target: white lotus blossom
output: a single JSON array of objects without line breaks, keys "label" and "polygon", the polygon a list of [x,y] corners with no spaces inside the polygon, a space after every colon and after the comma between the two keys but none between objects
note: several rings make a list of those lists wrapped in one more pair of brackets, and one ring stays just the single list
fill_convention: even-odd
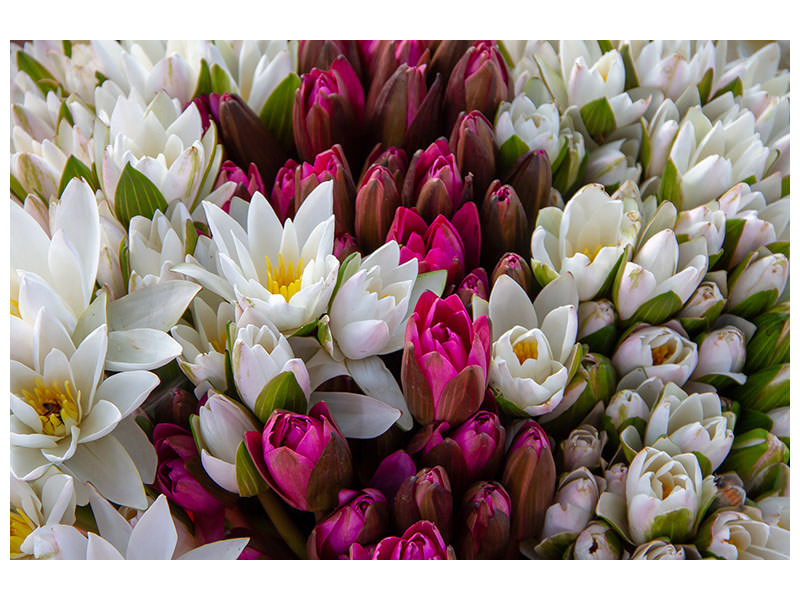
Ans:
[{"label": "white lotus blossom", "polygon": [[511,103],[503,102],[498,109],[495,125],[498,146],[501,146],[514,135],[520,138],[530,150],[542,149],[546,152],[551,163],[555,161],[565,140],[560,134],[560,119],[557,106],[553,104],[544,104],[537,107],[527,95],[519,94]]},{"label": "white lotus blossom", "polygon": [[696,367],[698,358],[696,344],[685,337],[679,332],[669,327],[638,325],[620,343],[612,358],[612,362],[620,377],[640,368],[646,377],[655,377],[681,385],[687,381]]}]

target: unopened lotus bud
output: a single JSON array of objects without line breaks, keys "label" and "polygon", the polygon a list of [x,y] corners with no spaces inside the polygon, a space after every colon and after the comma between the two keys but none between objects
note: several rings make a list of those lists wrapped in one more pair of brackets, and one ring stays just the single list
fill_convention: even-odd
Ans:
[{"label": "unopened lotus bud", "polygon": [[310,73],[313,69],[328,70],[337,58],[343,56],[358,75],[362,77],[362,55],[357,41],[349,40],[300,40],[297,47],[298,59],[298,74]]},{"label": "unopened lotus bud", "polygon": [[255,113],[238,95],[222,94],[219,103],[219,131],[222,144],[231,160],[238,165],[247,165],[254,163],[264,181],[273,181],[278,171],[286,159],[286,153],[277,140],[266,128]]},{"label": "unopened lotus bud", "polygon": [[481,228],[484,238],[482,263],[487,264],[494,264],[507,250],[519,254],[526,253],[529,237],[527,233],[527,219],[522,205],[513,187],[506,185],[500,185],[500,181],[496,180],[490,184],[483,201],[480,214]]},{"label": "unopened lotus bud", "polygon": [[587,526],[578,536],[574,543],[573,558],[579,560],[616,560],[621,557],[622,549],[622,543],[619,537],[610,526],[600,521],[592,521]]},{"label": "unopened lotus bud", "polygon": [[545,515],[542,537],[547,538],[564,533],[571,533],[573,539],[579,532],[583,530],[591,519],[601,492],[598,482],[588,469],[584,467],[571,471],[561,479],[555,497],[555,503],[548,508]]},{"label": "unopened lotus bud", "polygon": [[390,505],[392,505],[397,491],[405,480],[414,475],[417,470],[413,460],[404,450],[399,450],[385,457],[377,467],[375,472],[368,484],[369,487],[379,489],[383,494]]},{"label": "unopened lotus bud", "polygon": [[359,252],[360,248],[355,239],[350,233],[345,232],[345,233],[335,238],[333,248],[333,255],[341,262],[351,254],[355,252]]},{"label": "unopened lotus bud", "polygon": [[429,468],[423,468],[415,475],[405,480],[398,490],[394,500],[394,516],[398,529],[405,529],[419,520],[428,520],[437,525],[445,540],[449,539],[452,528],[453,510],[453,497],[448,476],[444,468],[440,466]]},{"label": "unopened lotus bud", "polygon": [[449,145],[455,156],[457,165],[462,174],[472,173],[475,197],[482,197],[494,176],[495,170],[495,159],[497,151],[494,133],[491,123],[484,114],[478,111],[472,111],[468,113],[461,113],[453,127],[449,140]]},{"label": "unopened lotus bud", "polygon": [[750,373],[768,368],[780,363],[789,362],[790,334],[790,326],[789,301],[778,304],[768,311],[754,318],[753,323],[757,328],[755,333],[748,343],[744,371]]},{"label": "unopened lotus bud", "polygon": [[677,318],[688,333],[694,334],[709,327],[723,311],[726,301],[715,281],[706,280],[700,283],[698,287],[678,314]]},{"label": "unopened lotus bud", "polygon": [[506,64],[496,44],[488,41],[478,41],[469,48],[459,60],[449,77],[445,94],[446,104],[447,125],[451,127],[460,112],[465,111],[479,110],[485,115],[494,116],[497,108],[502,101],[511,101],[512,86]]},{"label": "unopened lotus bud", "polygon": [[561,442],[561,447],[563,466],[565,470],[571,471],[581,467],[593,468],[601,465],[601,455],[607,439],[606,431],[599,432],[593,425],[582,425],[572,431],[567,438]]},{"label": "unopened lotus bud", "polygon": [[415,523],[405,530],[401,537],[391,536],[383,539],[375,546],[371,558],[375,560],[452,560],[456,558],[452,546],[447,546],[445,540],[435,524],[431,521],[423,520]]},{"label": "unopened lotus bud", "polygon": [[339,507],[330,515],[316,525],[310,535],[307,542],[309,557],[313,559],[336,559],[347,555],[350,547],[353,543],[367,545],[379,541],[386,533],[389,521],[389,509],[382,493],[375,489],[368,488],[361,491],[343,490],[339,495]]},{"label": "unopened lotus bud", "polygon": [[616,463],[606,469],[604,473],[604,477],[606,481],[606,489],[607,491],[623,497],[625,496],[625,490],[628,467],[625,463]]},{"label": "unopened lotus bud", "polygon": [[501,275],[507,275],[513,279],[524,290],[531,296],[533,285],[533,274],[529,265],[520,255],[512,252],[506,252],[498,261],[491,275],[491,283],[492,287]]},{"label": "unopened lotus bud", "polygon": [[358,184],[359,189],[363,184],[368,172],[375,166],[380,166],[386,168],[390,173],[395,182],[398,191],[402,190],[403,183],[406,171],[408,167],[408,158],[406,153],[402,148],[392,147],[385,148],[383,144],[377,143],[365,161],[363,169]]},{"label": "unopened lotus bud", "polygon": [[378,97],[387,82],[397,70],[401,66],[415,67],[429,65],[431,53],[427,42],[416,40],[379,40],[367,51],[362,42],[362,50],[368,62],[369,81],[367,97],[367,114],[372,114]]},{"label": "unopened lotus bud", "polygon": [[775,435],[763,429],[758,428],[736,436],[729,454],[721,468],[727,470],[736,472],[742,479],[745,489],[749,492],[755,488],[760,483],[767,470],[774,465],[779,465],[788,461],[789,457],[789,450],[783,442]]},{"label": "unopened lotus bud", "polygon": [[788,279],[789,267],[789,259],[782,254],[769,254],[760,258],[754,256],[744,262],[729,276],[728,283],[729,292],[728,303],[728,308],[730,312],[746,318],[756,315],[771,307],[782,293]]},{"label": "unopened lotus bud", "polygon": [[488,302],[489,294],[489,286],[488,277],[485,270],[480,266],[467,274],[457,288],[456,293],[464,304],[471,316],[472,298],[475,295]]},{"label": "unopened lotus bud", "polygon": [[553,198],[551,194],[552,182],[551,166],[546,151],[537,148],[520,156],[516,161],[505,178],[505,182],[513,186],[522,202],[528,221],[528,231],[532,233],[540,209],[545,207],[554,205]]},{"label": "unopened lotus bud", "polygon": [[431,62],[431,73],[441,73],[444,81],[448,80],[455,66],[461,58],[470,47],[470,42],[466,40],[444,40],[436,43]]},{"label": "unopened lotus bud", "polygon": [[790,539],[789,531],[763,522],[759,511],[750,507],[745,507],[740,510],[719,510],[706,519],[697,534],[696,541],[698,548],[711,557],[728,560],[761,559],[788,559],[790,551],[789,543]]},{"label": "unopened lotus bud", "polygon": [[746,376],[740,373],[745,363],[745,337],[741,330],[733,326],[726,326],[704,334],[698,340],[698,360],[697,365],[692,375],[693,380],[710,383],[718,388],[730,381],[741,384],[746,380]]},{"label": "unopened lotus bud", "polygon": [[418,212],[428,222],[433,221],[438,214],[449,218],[461,204],[464,187],[463,179],[445,138],[439,138],[425,149],[418,149],[411,159],[402,190],[403,206],[416,206]]},{"label": "unopened lotus bud", "polygon": [[259,192],[263,195],[266,195],[266,190],[262,179],[257,167],[251,162],[246,172],[231,161],[225,161],[220,168],[219,174],[215,183],[215,189],[232,180],[237,186],[234,195],[249,201],[255,192]]},{"label": "unopened lotus bud", "polygon": [[635,550],[629,559],[634,560],[686,560],[686,555],[684,549],[680,546],[676,546],[663,540],[654,540],[640,545]]},{"label": "unopened lotus bud", "polygon": [[556,471],[550,446],[546,433],[535,421],[529,420],[524,423],[513,439],[506,456],[506,462],[501,481],[508,493],[511,500],[512,512],[511,538],[513,543],[537,537],[543,525],[545,511],[550,504],[555,490]]},{"label": "unopened lotus bud", "polygon": [[321,183],[329,180],[333,180],[333,211],[336,223],[335,232],[337,236],[347,232],[353,232],[355,187],[347,160],[341,145],[337,144],[315,156],[313,163],[305,162],[296,169],[295,176],[295,190],[294,207],[296,212],[309,194]]},{"label": "unopened lotus bud", "polygon": [[387,168],[380,166],[373,166],[366,174],[364,180],[357,192],[355,203],[355,231],[359,244],[365,252],[372,252],[383,244],[392,222],[396,209],[400,204],[400,194],[394,179]]},{"label": "unopened lotus bud", "polygon": [[612,302],[608,300],[581,302],[578,308],[578,340],[589,345],[591,350],[603,354],[610,354],[613,350],[618,333],[617,326],[617,314]]},{"label": "unopened lotus bud", "polygon": [[269,199],[271,206],[282,223],[288,218],[294,218],[295,211],[294,207],[295,187],[295,172],[299,166],[297,162],[292,159],[288,159],[284,165],[279,169],[275,179]]},{"label": "unopened lotus bud", "polygon": [[772,421],[770,432],[780,438],[789,440],[790,434],[790,410],[789,406],[784,406],[772,410],[766,413],[767,417]]},{"label": "unopened lotus bud", "polygon": [[458,557],[465,560],[480,559],[493,559],[501,557],[509,544],[510,536],[510,523],[511,501],[505,489],[497,482],[479,481],[466,491],[462,504],[459,522],[460,535],[457,540]]},{"label": "unopened lotus bud", "polygon": [[620,431],[633,421],[639,425],[644,425],[649,419],[650,413],[650,409],[644,399],[634,390],[626,389],[615,393],[611,398],[605,410],[605,414],[617,431]]}]

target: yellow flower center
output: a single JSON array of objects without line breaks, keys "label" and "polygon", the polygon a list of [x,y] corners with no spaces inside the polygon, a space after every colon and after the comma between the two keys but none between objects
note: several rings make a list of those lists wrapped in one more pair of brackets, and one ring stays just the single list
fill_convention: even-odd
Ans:
[{"label": "yellow flower center", "polygon": [[303,259],[301,258],[296,266],[292,261],[285,262],[281,254],[278,255],[278,267],[273,266],[268,256],[266,257],[267,273],[267,290],[273,294],[279,294],[283,296],[287,302],[300,290],[303,270]]},{"label": "yellow flower center", "polygon": [[33,532],[36,527],[29,517],[20,508],[16,512],[10,511],[10,552],[11,558],[17,558],[23,556],[20,547],[29,534]]},{"label": "yellow flower center", "polygon": [[18,301],[12,298],[11,300],[10,298],[10,314],[19,318],[21,318],[21,314],[20,316]]},{"label": "yellow flower center", "polygon": [[653,347],[651,349],[652,365],[662,365],[668,357],[674,352],[674,344],[671,340],[661,345]]},{"label": "yellow flower center", "polygon": [[598,244],[593,247],[586,247],[578,249],[575,254],[580,253],[588,257],[590,262],[594,261],[594,260],[599,252],[604,246],[602,244]]},{"label": "yellow flower center", "polygon": [[[43,433],[50,435],[63,435],[65,431],[65,423],[75,424],[79,421],[79,411],[78,402],[72,389],[72,385],[69,380],[65,381],[62,389],[56,381],[48,386],[44,385],[41,379],[37,378],[35,387],[32,391],[22,390],[21,394],[25,402],[34,408],[41,421]],[[76,396],[80,399],[80,391]]]},{"label": "yellow flower center", "polygon": [[223,339],[208,339],[209,343],[216,352],[224,354],[226,350],[226,341]]},{"label": "yellow flower center", "polygon": [[521,366],[527,359],[538,359],[538,345],[536,340],[527,340],[516,343],[513,347],[513,351],[517,357]]}]

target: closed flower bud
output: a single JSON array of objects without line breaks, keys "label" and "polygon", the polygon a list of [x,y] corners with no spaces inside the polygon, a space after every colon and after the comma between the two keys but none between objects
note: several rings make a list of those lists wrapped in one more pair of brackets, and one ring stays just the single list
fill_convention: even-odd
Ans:
[{"label": "closed flower bud", "polygon": [[663,540],[654,540],[640,545],[635,550],[629,559],[634,560],[686,560],[686,555],[683,547],[674,545]]},{"label": "closed flower bud", "polygon": [[462,280],[455,292],[463,302],[469,313],[472,317],[472,298],[474,295],[488,302],[489,296],[489,286],[488,277],[485,270],[480,266],[467,274]]},{"label": "closed flower bud", "polygon": [[494,133],[491,123],[483,113],[474,110],[467,113],[461,113],[452,129],[449,140],[449,145],[455,156],[458,167],[462,174],[472,173],[475,197],[481,197],[494,176],[497,150]]},{"label": "closed flower bud", "polygon": [[618,335],[617,322],[617,314],[613,304],[608,300],[599,300],[595,301],[581,302],[578,308],[578,340],[589,345],[591,350],[603,354],[610,354],[613,350]]},{"label": "closed flower bud", "polygon": [[754,492],[764,479],[769,470],[788,461],[789,457],[789,450],[783,442],[775,435],[763,429],[758,428],[747,432],[736,435],[728,455],[721,469],[736,472],[742,479],[745,489],[749,492]]},{"label": "closed flower bud", "polygon": [[447,472],[442,466],[435,466],[431,468],[423,468],[416,474],[405,480],[398,490],[394,498],[393,511],[397,527],[401,529],[405,529],[416,522],[423,519],[433,522],[447,541],[451,536],[453,515],[453,496]]},{"label": "closed flower bud", "polygon": [[399,450],[385,457],[377,467],[375,472],[368,484],[369,487],[379,489],[383,494],[391,506],[397,491],[405,480],[414,475],[417,470],[413,460],[404,450]]},{"label": "closed flower bud", "polygon": [[433,53],[431,60],[431,73],[441,73],[444,81],[448,80],[455,66],[472,44],[467,40],[442,40],[432,45]]},{"label": "closed flower bud", "polygon": [[239,165],[255,164],[262,178],[267,181],[273,181],[278,171],[286,159],[286,153],[277,140],[266,128],[255,113],[239,96],[225,93],[220,97],[218,111],[220,138],[230,160]]},{"label": "closed flower bud", "polygon": [[359,247],[354,237],[349,233],[346,232],[341,235],[336,237],[334,240],[333,251],[333,255],[341,262],[351,254],[360,251]]},{"label": "closed flower bud", "polygon": [[478,41],[471,46],[458,61],[449,77],[445,95],[448,126],[452,126],[460,112],[478,110],[484,114],[493,118],[497,108],[502,101],[511,101],[512,85],[505,62],[496,44],[488,41]]},{"label": "closed flower bud", "polygon": [[415,206],[422,217],[430,223],[438,214],[449,218],[461,204],[464,185],[461,174],[445,138],[439,138],[424,150],[418,149],[411,159],[404,182],[402,196],[403,206]]},{"label": "closed flower bud", "polygon": [[584,466],[576,470],[572,470],[561,479],[555,497],[555,503],[548,508],[545,514],[542,537],[547,538],[564,533],[573,534],[573,538],[585,528],[594,514],[594,510],[602,489],[598,486],[598,481]]},{"label": "closed flower bud", "polygon": [[561,449],[564,470],[572,471],[580,467],[592,468],[601,466],[603,448],[607,438],[606,431],[598,432],[593,425],[581,425],[570,433],[566,440],[561,442]]},{"label": "closed flower bud", "polygon": [[385,167],[375,165],[368,170],[356,194],[355,207],[355,234],[362,249],[366,252],[371,252],[383,244],[394,217],[396,209],[400,206],[400,194],[395,181],[390,171]]},{"label": "closed flower bud", "polygon": [[357,41],[349,40],[300,40],[297,47],[298,59],[298,74],[304,74],[309,73],[315,68],[322,70],[328,70],[337,58],[343,55],[355,72],[360,78],[363,74],[362,65],[362,52]]},{"label": "closed flower bud", "polygon": [[341,146],[337,144],[315,156],[313,163],[304,163],[295,170],[295,187],[294,208],[296,212],[311,192],[321,183],[329,180],[333,180],[333,211],[336,223],[335,232],[337,236],[347,232],[353,232],[355,187],[349,167]]},{"label": "closed flower bud", "polygon": [[512,166],[504,181],[513,186],[521,201],[528,220],[528,233],[532,232],[538,216],[539,210],[545,207],[554,205],[551,193],[552,179],[551,165],[545,150],[538,149],[527,152],[519,157]]},{"label": "closed flower bud", "polygon": [[707,333],[698,338],[698,360],[697,365],[692,375],[692,379],[713,384],[719,388],[730,380],[740,384],[746,380],[746,376],[741,372],[745,362],[745,337],[741,330],[733,326],[727,326]]},{"label": "closed flower bud", "polygon": [[742,407],[752,410],[764,412],[780,407],[789,405],[790,399],[789,395],[790,389],[790,363],[782,363],[756,372],[749,375],[745,384],[731,389],[730,394]]},{"label": "closed flower bud", "polygon": [[606,481],[606,490],[610,492],[624,497],[625,493],[625,489],[628,467],[625,463],[620,462],[612,465],[604,471],[604,477]]},{"label": "closed flower bud", "polygon": [[512,252],[506,252],[498,261],[493,270],[491,276],[491,283],[493,287],[498,278],[502,275],[508,275],[530,295],[533,290],[533,275],[529,265],[520,255]]},{"label": "closed flower bud", "polygon": [[527,251],[526,246],[528,241],[527,220],[524,209],[513,187],[506,185],[501,185],[496,179],[488,188],[481,207],[481,228],[484,238],[482,263],[487,264],[493,264],[507,251],[523,254]]},{"label": "closed flower bud", "polygon": [[770,431],[775,436],[788,439],[790,436],[790,410],[789,406],[785,406],[776,408],[766,413],[767,417],[772,421],[772,425]]},{"label": "closed flower bud", "polygon": [[[287,503],[299,510],[313,512],[327,510],[336,505],[338,492],[350,484],[353,474],[351,454],[346,441],[335,424],[324,402],[318,402],[307,416],[280,409],[274,411],[267,421],[261,434],[253,432],[247,434],[245,440],[251,455],[261,468],[264,479]],[[259,461],[258,450],[262,455]]]},{"label": "closed flower bud", "polygon": [[592,520],[584,530],[579,533],[574,543],[573,558],[579,560],[616,560],[621,557],[622,547],[622,542],[612,528],[602,522]]},{"label": "closed flower bud", "polygon": [[215,188],[219,187],[230,181],[234,181],[237,185],[234,195],[249,201],[252,196],[255,192],[259,192],[264,195],[267,193],[262,179],[257,167],[251,162],[246,172],[231,161],[225,161],[220,168],[219,174],[215,183]]},{"label": "closed flower bud", "polygon": [[729,311],[745,318],[756,315],[772,306],[783,291],[788,279],[789,269],[789,259],[782,254],[768,254],[760,258],[755,255],[743,263],[729,276],[728,283],[729,292],[728,303]]},{"label": "closed flower bud", "polygon": [[176,388],[168,391],[158,398],[151,397],[150,401],[153,408],[153,416],[156,423],[171,423],[185,428],[189,426],[189,419],[191,414],[196,414],[198,405],[198,401],[194,394],[182,388]]},{"label": "closed flower bud", "polygon": [[605,414],[617,431],[621,431],[632,419],[637,419],[646,423],[649,419],[650,415],[650,408],[643,398],[635,390],[625,389],[614,394],[611,398],[605,410]]},{"label": "closed flower bud", "polygon": [[707,280],[700,283],[698,287],[677,315],[678,319],[687,332],[693,334],[708,328],[722,312],[727,301],[714,281]]},{"label": "closed flower bud", "polygon": [[304,161],[310,161],[317,155],[335,144],[341,144],[347,152],[354,153],[360,141],[365,104],[364,92],[356,72],[346,58],[340,56],[332,61],[329,68],[325,70],[314,68],[303,77],[301,84],[296,93],[292,114],[294,138],[299,155]]},{"label": "closed flower bud", "polygon": [[457,540],[458,556],[464,560],[500,558],[508,546],[510,538],[510,523],[511,501],[505,489],[497,482],[479,481],[466,491],[461,507],[461,515],[457,526],[461,532]]},{"label": "closed flower bud", "polygon": [[371,115],[377,98],[385,84],[401,65],[412,67],[427,65],[430,60],[431,53],[427,42],[418,40],[377,40],[368,49],[362,42],[362,52],[367,59],[369,76],[369,82],[367,98],[367,112]]},{"label": "closed flower bud", "polygon": [[406,153],[403,149],[391,146],[386,148],[378,142],[365,161],[358,183],[359,189],[363,184],[368,172],[375,166],[385,167],[390,173],[395,182],[397,189],[402,190],[405,174],[408,167],[408,158]]},{"label": "closed flower bud", "polygon": [[762,522],[760,511],[747,508],[740,510],[719,510],[706,520],[698,533],[697,547],[714,557],[729,560],[764,559],[789,559],[790,551],[790,538],[789,531],[780,527]]},{"label": "closed flower bud", "polygon": [[330,515],[316,525],[310,535],[307,543],[309,557],[313,559],[334,559],[347,557],[350,547],[354,543],[365,545],[377,542],[385,535],[389,520],[389,508],[382,493],[376,489],[367,488],[361,491],[344,490],[339,493],[339,507]]},{"label": "closed flower bud", "polygon": [[545,512],[551,501],[555,490],[556,472],[549,441],[545,432],[535,421],[531,420],[525,422],[515,435],[507,452],[505,465],[501,482],[510,495],[512,509],[511,548],[517,542],[537,537],[543,525]]},{"label": "closed flower bud", "polygon": [[768,368],[779,363],[788,362],[790,345],[790,324],[789,301],[777,305],[765,313],[753,318],[753,323],[757,328],[755,333],[748,343],[744,371],[749,373]]},{"label": "closed flower bud", "polygon": [[270,203],[277,216],[282,223],[288,218],[294,218],[295,212],[294,206],[295,188],[295,172],[299,166],[297,162],[290,158],[286,162],[278,171],[269,198]]},{"label": "closed flower bud", "polygon": [[435,524],[429,521],[420,521],[407,528],[401,537],[391,536],[382,540],[375,546],[372,556],[372,560],[452,560],[456,558],[452,547],[447,545]]}]

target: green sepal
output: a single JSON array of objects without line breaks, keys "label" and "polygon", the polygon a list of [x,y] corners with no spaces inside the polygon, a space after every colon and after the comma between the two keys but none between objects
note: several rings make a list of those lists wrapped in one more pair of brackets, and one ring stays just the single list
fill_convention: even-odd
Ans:
[{"label": "green sepal", "polygon": [[536,554],[545,559],[551,560],[560,559],[577,537],[578,533],[568,532],[562,532],[544,539],[540,543],[535,546],[534,550]]},{"label": "green sepal", "polygon": [[502,411],[512,417],[526,418],[531,417],[517,406],[505,398],[502,393],[493,388],[493,392],[495,397],[495,400]]},{"label": "green sepal", "polygon": [[199,422],[199,416],[195,414],[189,415],[189,427],[192,434],[193,439],[198,452],[200,452],[205,449],[205,445],[202,441],[202,437],[200,433]]},{"label": "green sepal", "polygon": [[790,258],[790,242],[786,241],[777,241],[772,243],[765,246],[768,250],[774,254],[782,254],[788,258]]},{"label": "green sepal", "polygon": [[289,337],[302,337],[312,335],[316,335],[316,330],[319,323],[319,319],[315,319],[315,320],[304,325],[299,328],[290,334]]},{"label": "green sepal", "polygon": [[610,40],[597,40],[598,45],[602,53],[604,54],[613,50],[615,50]]},{"label": "green sepal", "polygon": [[17,67],[22,71],[29,75],[45,97],[51,91],[57,91],[59,87],[58,82],[48,70],[35,59],[23,51],[17,52]]},{"label": "green sepal", "polygon": [[139,426],[148,438],[152,438],[152,434],[154,427],[153,423],[146,416],[138,415],[134,417],[135,423]]},{"label": "green sepal", "polygon": [[732,390],[731,397],[739,402],[743,408],[760,411],[765,413],[773,409],[789,405],[790,398],[789,394],[790,388],[790,369],[788,363],[783,363],[751,374],[745,384]]},{"label": "green sepal", "polygon": [[200,96],[212,93],[212,88],[211,77],[208,64],[205,59],[201,59],[200,71],[194,93],[192,94],[192,98],[196,98]]},{"label": "green sepal", "polygon": [[127,244],[127,238],[123,238],[120,244],[119,253],[118,252],[120,268],[126,292],[128,291],[129,287],[131,273],[130,254],[129,248]]},{"label": "green sepal", "polygon": [[509,52],[506,46],[502,40],[498,40],[497,45],[497,49],[498,49],[509,68],[509,69],[513,69],[514,65],[514,61],[513,61]]},{"label": "green sepal", "polygon": [[753,322],[757,329],[747,345],[744,372],[749,373],[765,369],[774,365],[789,361],[790,343],[790,324],[789,303],[784,301],[768,311],[756,317]]},{"label": "green sepal", "polygon": [[630,257],[630,246],[626,246],[624,251],[619,256],[615,264],[609,272],[608,276],[601,286],[594,298],[603,298],[608,297],[612,290],[618,275],[624,270],[624,266]]},{"label": "green sepal", "polygon": [[126,230],[132,217],[139,215],[151,220],[156,210],[166,213],[167,204],[161,191],[143,174],[134,168],[131,163],[127,163],[124,168],[120,177],[115,194],[115,214]]},{"label": "green sepal", "polygon": [[260,113],[259,118],[268,130],[273,133],[282,145],[288,148],[293,144],[292,121],[292,112],[296,91],[300,85],[301,81],[297,73],[289,73],[269,96]]},{"label": "green sepal", "polygon": [[66,102],[62,102],[59,109],[57,117],[57,124],[59,124],[62,120],[66,120],[70,126],[74,126],[74,120]]},{"label": "green sepal", "polygon": [[790,175],[786,175],[781,181],[781,197],[784,197],[790,194]]},{"label": "green sepal", "polygon": [[498,171],[501,173],[507,173],[515,163],[518,158],[530,150],[527,144],[517,135],[513,133],[502,145],[499,150],[498,156],[499,160],[499,167]]},{"label": "green sepal", "polygon": [[615,347],[618,337],[618,331],[616,324],[612,323],[579,340],[581,342],[589,346],[590,351],[605,355],[611,355]]},{"label": "green sepal", "polygon": [[184,224],[184,255],[192,255],[196,248],[197,243],[199,239],[199,235],[195,226],[191,219],[187,219]]},{"label": "green sepal", "polygon": [[717,98],[728,92],[732,92],[733,96],[736,97],[741,96],[743,92],[743,85],[741,79],[738,77],[732,81],[722,88],[716,92],[712,98],[712,100]]},{"label": "green sepal", "polygon": [[58,196],[60,197],[66,187],[73,177],[85,180],[95,193],[99,188],[98,183],[91,169],[73,155],[70,155],[66,162],[64,169],[61,176],[58,188]]},{"label": "green sepal", "polygon": [[640,148],[639,160],[642,166],[644,172],[646,172],[652,156],[652,149],[645,119],[643,116],[640,120],[642,134],[642,138]]},{"label": "green sepal", "polygon": [[692,454],[694,454],[698,461],[701,471],[703,479],[704,478],[713,473],[712,465],[707,457],[698,451],[693,451]]},{"label": "green sepal", "polygon": [[236,475],[237,483],[239,488],[240,496],[245,497],[250,497],[255,496],[267,490],[268,486],[259,472],[248,451],[245,442],[241,441],[236,453]]},{"label": "green sepal", "polygon": [[333,301],[342,283],[351,277],[358,269],[361,263],[361,256],[359,252],[353,252],[344,259],[341,263],[338,270],[336,283],[333,290],[329,304],[329,309],[332,305]]},{"label": "green sepal", "polygon": [[558,277],[558,273],[548,265],[540,261],[532,260],[531,262],[532,272],[539,285],[543,288]]},{"label": "green sepal", "polygon": [[723,373],[710,373],[694,380],[696,381],[710,385],[714,387],[719,391],[730,387],[734,385],[743,385],[727,374]]},{"label": "green sepal", "polygon": [[217,64],[213,64],[210,69],[210,78],[212,91],[221,95],[225,93],[229,93],[233,94],[238,92],[237,86],[231,79],[227,71]]},{"label": "green sepal", "polygon": [[226,337],[225,360],[225,376],[226,384],[225,395],[233,397],[239,398],[238,391],[236,388],[232,365],[232,350],[234,342],[234,336],[236,329],[235,325],[233,321],[228,321],[226,324]]},{"label": "green sepal", "polygon": [[739,419],[737,420],[735,432],[737,434],[755,429],[771,430],[773,424],[771,419],[763,412],[756,410],[746,409],[746,408],[741,411]]},{"label": "green sepal", "polygon": [[671,316],[681,309],[683,304],[675,292],[669,291],[647,301],[638,308],[632,317],[622,323],[626,325],[637,322],[642,322],[650,324],[659,324],[664,322]]},{"label": "green sepal", "polygon": [[748,491],[748,496],[756,500],[769,496],[776,495],[788,495],[789,486],[790,470],[789,465],[783,462],[770,465],[766,467],[756,475],[756,481],[752,488]]},{"label": "green sepal", "polygon": [[756,316],[762,313],[774,305],[778,298],[778,290],[774,289],[770,289],[759,291],[728,310],[730,312],[744,318],[748,318]]},{"label": "green sepal", "polygon": [[751,186],[754,185],[757,181],[755,175],[752,175],[740,181],[739,183],[743,183],[749,185],[747,186]]},{"label": "green sepal", "polygon": [[555,158],[551,163],[551,173],[555,173],[559,168],[564,160],[567,156],[569,152],[568,147],[568,143],[565,141],[561,146],[558,153]]},{"label": "green sepal", "polygon": [[725,228],[726,228],[723,246],[723,254],[721,260],[721,264],[728,268],[735,266],[730,263],[734,254],[745,225],[745,220],[741,218],[730,218],[726,219]]},{"label": "green sepal", "polygon": [[303,414],[307,413],[307,400],[305,394],[299,385],[293,372],[285,371],[273,378],[262,390],[259,394],[254,407],[254,414],[264,424],[275,409],[282,409]]},{"label": "green sepal", "polygon": [[95,78],[97,83],[97,87],[101,87],[103,83],[109,79],[104,74],[99,71],[95,71]]},{"label": "green sepal", "polygon": [[682,194],[679,174],[677,168],[670,157],[668,158],[662,173],[658,196],[659,202],[670,201],[680,210],[682,203]]},{"label": "green sepal", "polygon": [[583,120],[587,130],[593,138],[601,138],[613,132],[616,128],[616,123],[613,111],[606,97],[601,97],[586,104],[580,108],[580,114]]},{"label": "green sepal", "polygon": [[24,201],[27,196],[27,194],[24,189],[20,183],[12,173],[10,176],[10,189],[11,193],[20,201]]},{"label": "green sepal", "polygon": [[653,518],[648,537],[651,539],[661,537],[665,537],[674,543],[684,541],[691,535],[694,523],[694,515],[690,509],[686,508],[659,515]]},{"label": "green sepal", "polygon": [[62,47],[64,54],[69,58],[73,57],[72,56],[72,44],[70,40],[63,40],[62,43]]},{"label": "green sepal", "polygon": [[630,45],[627,42],[620,47],[620,52],[625,69],[625,91],[638,87],[639,87],[639,83],[635,68],[634,62],[632,59]]},{"label": "green sepal", "polygon": [[706,103],[710,94],[714,71],[713,68],[709,68],[705,73],[697,85],[698,94],[700,98],[701,105]]}]

